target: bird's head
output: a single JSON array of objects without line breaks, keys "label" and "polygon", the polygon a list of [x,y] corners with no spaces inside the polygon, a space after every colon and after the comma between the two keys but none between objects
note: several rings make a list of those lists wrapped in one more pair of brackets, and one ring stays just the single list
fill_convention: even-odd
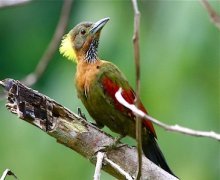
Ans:
[{"label": "bird's head", "polygon": [[83,22],[75,26],[68,34],[64,35],[64,36],[59,49],[61,54],[71,60],[76,60],[76,63],[77,62],[83,59],[87,62],[94,62],[97,58],[97,51],[100,34],[101,30],[107,22],[108,22],[109,18],[104,18],[94,23],[88,22]]}]

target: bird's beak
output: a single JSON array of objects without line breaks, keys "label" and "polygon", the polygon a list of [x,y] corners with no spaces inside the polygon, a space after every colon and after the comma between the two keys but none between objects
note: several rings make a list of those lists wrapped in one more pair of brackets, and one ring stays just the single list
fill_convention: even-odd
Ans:
[{"label": "bird's beak", "polygon": [[90,33],[94,35],[95,34],[102,29],[109,20],[111,18],[106,17],[108,18],[104,18],[100,20],[95,23],[94,24],[90,30]]}]

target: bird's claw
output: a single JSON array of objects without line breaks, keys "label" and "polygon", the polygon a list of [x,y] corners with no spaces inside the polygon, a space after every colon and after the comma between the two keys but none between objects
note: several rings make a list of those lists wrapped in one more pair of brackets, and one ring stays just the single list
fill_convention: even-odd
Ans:
[{"label": "bird's claw", "polygon": [[122,147],[126,146],[126,144],[121,144],[115,145],[113,142],[112,144],[103,146],[98,149],[95,153],[95,154],[99,152],[106,152],[106,153],[112,150],[115,150]]},{"label": "bird's claw", "polygon": [[108,145],[105,145],[101,147],[100,148],[97,152],[96,150],[96,153],[101,151],[102,152],[106,152],[120,148],[126,146],[126,144],[122,144],[120,143],[119,145],[120,140],[125,136],[121,136],[116,138]]},{"label": "bird's claw", "polygon": [[126,144],[117,144],[113,142],[112,144],[104,146],[103,147],[100,151],[106,152],[109,151],[113,150],[126,146]]},{"label": "bird's claw", "polygon": [[87,120],[85,114],[82,112],[80,107],[78,107],[77,110],[79,116],[84,119]]}]

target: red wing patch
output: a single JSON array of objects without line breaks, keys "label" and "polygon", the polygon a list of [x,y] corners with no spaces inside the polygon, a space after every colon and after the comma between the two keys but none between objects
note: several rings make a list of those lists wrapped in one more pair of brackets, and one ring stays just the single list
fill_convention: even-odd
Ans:
[{"label": "red wing patch", "polygon": [[[127,115],[134,118],[135,116],[132,111],[128,109],[118,102],[115,96],[115,93],[118,91],[119,87],[119,86],[110,79],[107,77],[103,77],[102,82],[103,89],[105,93],[106,94],[110,97],[112,98],[115,108],[124,113],[127,113]],[[133,104],[134,104],[135,98],[135,93],[132,88],[127,89],[129,90],[124,90],[123,88],[122,95],[122,96],[128,103]],[[146,120],[143,123],[146,128],[156,137],[157,137],[153,125],[150,121]],[[141,101],[138,107],[138,108],[147,114],[148,114]]]}]

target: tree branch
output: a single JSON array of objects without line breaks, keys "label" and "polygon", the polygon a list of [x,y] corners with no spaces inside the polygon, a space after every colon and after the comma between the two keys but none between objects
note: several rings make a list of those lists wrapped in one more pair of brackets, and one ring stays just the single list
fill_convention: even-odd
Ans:
[{"label": "tree branch", "polygon": [[130,104],[125,100],[121,94],[122,93],[122,89],[120,87],[119,89],[116,93],[115,96],[118,101],[119,102],[126,107],[132,111],[133,111],[133,113],[137,115],[141,118],[144,118],[159,126],[168,131],[181,133],[184,134],[199,137],[207,137],[220,141],[220,134],[218,134],[212,131],[209,132],[205,131],[199,131],[191,129],[177,125],[168,125],[164,123],[163,123],[156,119],[146,114],[135,106],[134,104]]},{"label": "tree branch", "polygon": [[16,175],[9,169],[6,169],[3,173],[1,177],[0,176],[0,180],[5,180],[5,179],[8,175],[13,176],[14,176],[15,179],[17,179]]},{"label": "tree branch", "polygon": [[97,156],[96,166],[93,180],[100,180],[100,177],[102,165],[104,157],[105,154],[102,152],[98,152],[96,158]]},{"label": "tree branch", "polygon": [[[17,115],[21,119],[35,126],[56,139],[60,143],[70,148],[91,161],[94,165],[96,162],[96,154],[102,147],[112,144],[114,140],[111,136],[107,134],[72,112],[55,101],[44,95],[25,86],[18,81],[11,79],[6,79],[0,82],[0,83],[6,91],[7,95],[7,101],[6,106],[8,110]],[[127,146],[123,146],[115,150],[107,151],[102,168],[102,169],[118,179],[124,179],[124,175],[110,163],[110,161],[117,165],[132,177],[135,177],[138,163],[136,156],[137,152],[136,148]],[[142,156],[143,165],[142,168],[142,175],[143,179],[167,180],[168,179],[175,180],[177,179],[150,161],[144,156]]]},{"label": "tree branch", "polygon": [[0,8],[12,7],[17,6],[23,5],[27,3],[31,2],[31,0],[1,0],[0,3]]},{"label": "tree branch", "polygon": [[204,6],[209,15],[210,19],[216,27],[220,30],[220,17],[217,13],[212,7],[209,3],[208,0],[201,0],[202,5]]},{"label": "tree branch", "polygon": [[105,157],[106,158],[104,158],[106,162],[107,162],[116,170],[121,174],[125,176],[123,177],[127,179],[125,180],[133,180],[133,178],[129,175],[131,174],[129,174],[123,170],[120,166],[109,159]]},{"label": "tree branch", "polygon": [[[140,13],[138,7],[137,0],[132,0],[132,2],[134,13],[134,27],[133,40],[134,54],[134,58],[136,70],[136,103],[135,101],[136,106],[138,106],[140,102],[139,93],[140,95],[140,58],[139,39],[139,35],[140,17]],[[138,167],[137,180],[139,180],[141,176],[142,158],[142,121],[137,115],[136,120],[136,135],[138,154],[139,163]]]},{"label": "tree branch", "polygon": [[40,60],[34,71],[25,77],[22,81],[25,84],[29,86],[31,86],[37,82],[38,80],[42,75],[46,69],[48,65],[51,60],[57,49],[60,44],[60,42],[67,26],[70,14],[72,8],[72,4],[73,0],[64,0],[61,12],[60,18],[58,23],[54,34],[46,50]]}]

